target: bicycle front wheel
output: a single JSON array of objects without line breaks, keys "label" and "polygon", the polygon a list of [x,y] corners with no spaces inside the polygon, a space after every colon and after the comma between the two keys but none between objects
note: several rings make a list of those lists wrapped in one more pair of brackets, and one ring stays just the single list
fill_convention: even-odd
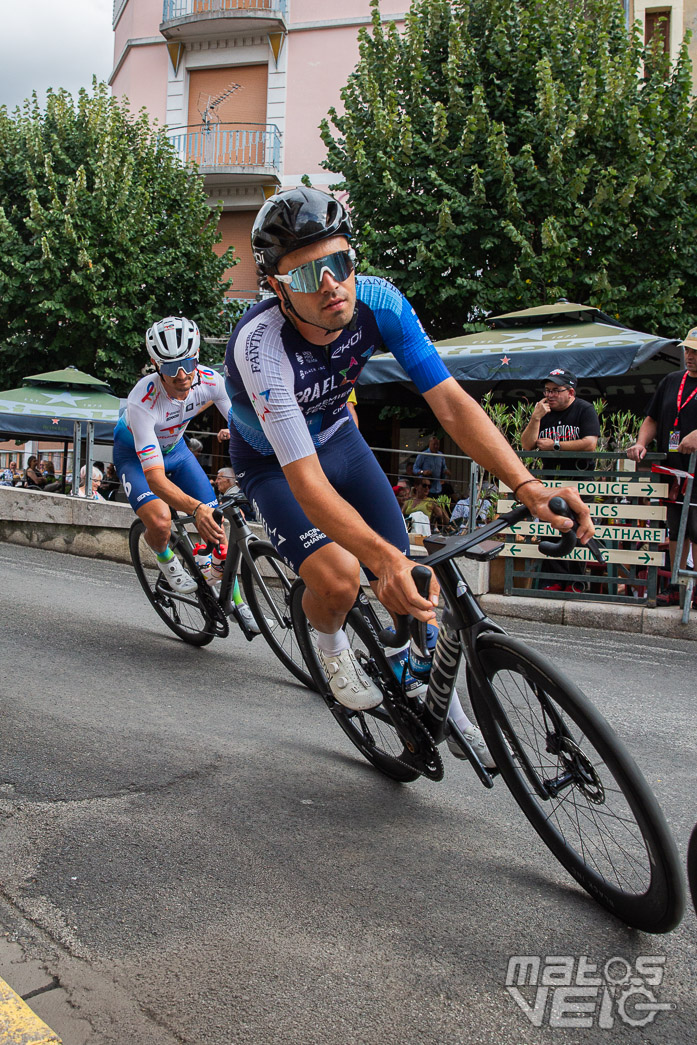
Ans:
[{"label": "bicycle front wheel", "polygon": [[[334,717],[346,735],[368,761],[386,776],[399,782],[411,782],[419,776],[419,772],[408,764],[408,754],[384,704],[364,712],[352,711],[335,701],[330,691],[326,675],[318,657],[314,630],[307,619],[302,607],[302,599],[305,587],[301,580],[293,585],[291,596],[292,618],[299,644],[312,675],[314,686],[326,701]],[[344,626],[349,642],[363,669],[381,689],[384,685],[383,674],[385,667],[384,651],[366,625],[359,611],[355,608],[350,611]]]},{"label": "bicycle front wheel", "polygon": [[[178,637],[191,645],[202,646],[210,643],[216,634],[216,626],[202,605],[198,593],[178,594],[170,588],[158,567],[155,554],[145,540],[145,525],[137,518],[130,528],[129,539],[130,554],[137,577],[148,599],[159,616]],[[185,568],[191,573],[196,564],[189,563],[177,548],[173,548],[175,554],[179,554]]]},{"label": "bicycle front wheel", "polygon": [[251,541],[248,546],[253,565],[252,566],[243,558],[241,568],[242,583],[246,600],[264,637],[274,653],[295,678],[309,688],[314,689],[315,685],[305,663],[302,652],[292,625],[290,605],[290,594],[295,575],[272,545],[265,541]]},{"label": "bicycle front wheel", "polygon": [[476,655],[486,682],[481,690],[469,671],[470,695],[477,720],[503,778],[520,807],[552,853],[591,896],[628,925],[647,932],[668,932],[680,922],[684,907],[684,887],[675,843],[656,799],[630,754],[599,712],[576,687],[541,656],[510,636],[487,632],[477,638]]}]

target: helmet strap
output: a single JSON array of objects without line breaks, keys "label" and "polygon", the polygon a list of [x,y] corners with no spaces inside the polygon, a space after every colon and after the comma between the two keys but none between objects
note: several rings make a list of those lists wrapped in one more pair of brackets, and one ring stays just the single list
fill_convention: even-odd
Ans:
[{"label": "helmet strap", "polygon": [[347,329],[352,332],[356,329],[357,323],[357,306],[355,307],[351,319],[345,324],[338,328],[331,329],[304,318],[290,301],[285,284],[278,282],[279,291],[278,294],[282,302],[284,312],[289,320],[295,326],[294,317],[307,325],[311,325],[324,331],[328,335],[337,333],[342,330]]}]

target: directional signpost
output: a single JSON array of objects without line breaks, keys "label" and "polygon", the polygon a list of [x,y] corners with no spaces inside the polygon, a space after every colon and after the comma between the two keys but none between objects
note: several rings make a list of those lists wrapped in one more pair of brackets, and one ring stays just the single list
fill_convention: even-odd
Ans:
[{"label": "directional signpost", "polygon": [[[656,583],[655,570],[665,564],[665,552],[657,546],[665,541],[666,506],[657,502],[668,495],[668,483],[655,481],[651,475],[612,476],[602,472],[576,479],[541,478],[546,487],[555,489],[563,487],[575,488],[588,505],[596,527],[596,538],[604,545],[603,558],[607,566],[604,575],[591,553],[579,544],[565,559],[593,565],[593,583],[603,586],[607,594],[617,599],[619,588],[628,580],[636,580],[636,570],[646,571],[637,578],[643,583],[634,585],[640,593],[648,591],[650,602],[655,600]],[[523,568],[522,573],[512,565],[506,566],[506,591],[510,593],[542,595],[543,591],[517,588],[513,587],[513,577],[535,576],[551,560],[540,552],[538,541],[559,536],[550,524],[534,520],[511,526],[511,536],[501,556],[519,562]],[[508,510],[515,504],[509,487],[501,483],[500,511]],[[525,568],[525,560],[530,561],[530,570]],[[602,593],[594,594],[593,598],[602,597]],[[564,593],[564,598],[574,593]]]}]

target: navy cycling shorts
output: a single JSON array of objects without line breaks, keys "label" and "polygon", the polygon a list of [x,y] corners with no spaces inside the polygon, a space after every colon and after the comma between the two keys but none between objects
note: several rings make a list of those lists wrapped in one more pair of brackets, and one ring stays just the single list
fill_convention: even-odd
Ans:
[{"label": "navy cycling shorts", "polygon": [[[164,457],[165,474],[178,488],[188,495],[206,504],[213,505],[217,503],[216,495],[210,482],[203,469],[182,438],[179,443]],[[132,439],[122,439],[117,432],[114,441],[114,464],[131,506],[135,512],[148,502],[157,498],[150,488],[136,452]]]},{"label": "navy cycling shorts", "polygon": [[[409,542],[404,519],[390,484],[367,444],[352,421],[347,421],[317,452],[320,464],[331,485],[359,514],[372,529],[405,554],[409,554]],[[292,494],[282,469],[275,456],[248,464],[233,458],[232,462],[240,486],[263,520],[270,540],[289,565],[297,572],[302,564],[311,554],[333,541],[310,521]],[[366,575],[372,580],[375,575],[366,569]]]}]

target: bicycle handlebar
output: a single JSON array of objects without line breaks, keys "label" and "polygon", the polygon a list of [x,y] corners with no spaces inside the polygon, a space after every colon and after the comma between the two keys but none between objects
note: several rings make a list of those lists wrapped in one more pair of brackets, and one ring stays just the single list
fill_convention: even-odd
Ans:
[{"label": "bicycle handlebar", "polygon": [[[430,566],[455,556],[494,536],[515,523],[531,518],[529,511],[524,505],[520,505],[461,539],[443,538],[444,548],[427,557],[427,565],[417,565],[412,570],[412,576],[419,592],[424,598],[428,597],[431,575]],[[560,557],[568,554],[578,543],[577,533],[578,521],[573,511],[561,497],[554,497],[549,500],[549,509],[555,513],[572,519],[573,524],[570,530],[564,532],[558,539],[541,541],[538,546],[543,555],[550,557]],[[422,650],[426,649],[426,624],[408,616],[397,616],[395,630],[385,629],[377,636],[383,646],[391,648],[403,646],[409,637],[412,622],[412,636]],[[585,545],[597,561],[603,565],[602,547],[594,537]]]}]

